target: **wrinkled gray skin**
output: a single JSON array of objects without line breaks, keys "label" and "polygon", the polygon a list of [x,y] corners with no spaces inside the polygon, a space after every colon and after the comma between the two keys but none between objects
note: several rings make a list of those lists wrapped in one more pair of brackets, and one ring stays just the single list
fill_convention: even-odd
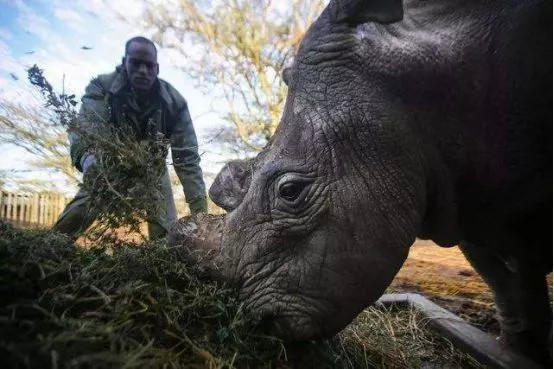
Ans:
[{"label": "wrinkled gray skin", "polygon": [[293,66],[283,74],[290,90],[281,122],[270,144],[254,160],[227,164],[210,191],[213,200],[229,211],[222,245],[229,260],[228,275],[239,284],[247,308],[264,316],[282,337],[295,340],[335,334],[382,294],[404,262],[415,237],[430,238],[443,247],[461,244],[462,250],[494,291],[502,327],[502,340],[528,354],[547,362],[551,319],[545,276],[552,269],[551,48],[551,4],[547,1],[489,1],[410,0],[401,5],[394,1],[333,0],[308,31],[297,53]]}]

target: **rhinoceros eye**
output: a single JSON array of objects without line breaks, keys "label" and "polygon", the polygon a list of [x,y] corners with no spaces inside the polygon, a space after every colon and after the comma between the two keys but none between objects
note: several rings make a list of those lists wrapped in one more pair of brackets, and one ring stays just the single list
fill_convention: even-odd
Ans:
[{"label": "rhinoceros eye", "polygon": [[305,182],[294,182],[290,181],[284,183],[279,186],[279,196],[283,199],[287,201],[292,202],[296,200],[301,194],[306,184]]}]

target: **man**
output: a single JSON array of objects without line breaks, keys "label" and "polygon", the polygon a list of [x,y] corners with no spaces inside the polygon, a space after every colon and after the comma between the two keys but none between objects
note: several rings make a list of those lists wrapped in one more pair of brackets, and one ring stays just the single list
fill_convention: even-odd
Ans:
[{"label": "man", "polygon": [[[157,61],[157,50],[153,42],[143,37],[135,37],[126,42],[122,64],[111,74],[100,75],[90,82],[83,97],[78,123],[83,127],[94,128],[94,119],[86,119],[95,115],[112,124],[126,123],[132,124],[139,139],[146,140],[152,137],[152,133],[159,135],[163,134],[170,142],[174,166],[184,190],[186,200],[192,213],[207,212],[207,201],[198,152],[196,136],[185,99],[168,83],[158,78],[159,68]],[[82,189],[63,211],[53,229],[60,232],[75,236],[89,227],[94,220],[88,213],[88,194]],[[168,173],[166,168],[162,180],[162,191],[164,195],[164,216],[157,221],[149,223],[149,236],[155,238],[163,236],[177,216]],[[84,175],[96,163],[96,158],[76,132],[69,131],[69,137],[72,162]]]}]

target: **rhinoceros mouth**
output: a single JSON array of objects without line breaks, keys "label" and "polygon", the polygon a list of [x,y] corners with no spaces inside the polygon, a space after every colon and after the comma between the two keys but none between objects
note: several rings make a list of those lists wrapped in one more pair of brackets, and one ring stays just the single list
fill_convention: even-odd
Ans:
[{"label": "rhinoceros mouth", "polygon": [[245,306],[247,311],[260,319],[259,325],[263,329],[287,341],[300,341],[318,338],[328,336],[335,333],[329,325],[329,319],[324,318],[327,316],[332,316],[324,312],[325,303],[317,302],[303,296],[291,295],[282,295],[272,294],[260,299],[247,299]]},{"label": "rhinoceros mouth", "polygon": [[261,329],[272,335],[276,336],[287,341],[303,341],[318,338],[326,335],[323,321],[312,316],[294,311],[287,312],[283,311],[278,313],[272,312],[262,312],[260,321],[258,325]]}]

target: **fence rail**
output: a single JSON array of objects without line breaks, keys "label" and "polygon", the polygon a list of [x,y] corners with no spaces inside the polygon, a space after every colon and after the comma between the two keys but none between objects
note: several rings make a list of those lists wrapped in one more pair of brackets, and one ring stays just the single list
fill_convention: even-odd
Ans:
[{"label": "fence rail", "polygon": [[58,193],[28,193],[20,194],[3,191],[0,191],[0,219],[21,227],[32,227],[43,228],[52,226],[69,201],[69,199],[63,195]]}]

